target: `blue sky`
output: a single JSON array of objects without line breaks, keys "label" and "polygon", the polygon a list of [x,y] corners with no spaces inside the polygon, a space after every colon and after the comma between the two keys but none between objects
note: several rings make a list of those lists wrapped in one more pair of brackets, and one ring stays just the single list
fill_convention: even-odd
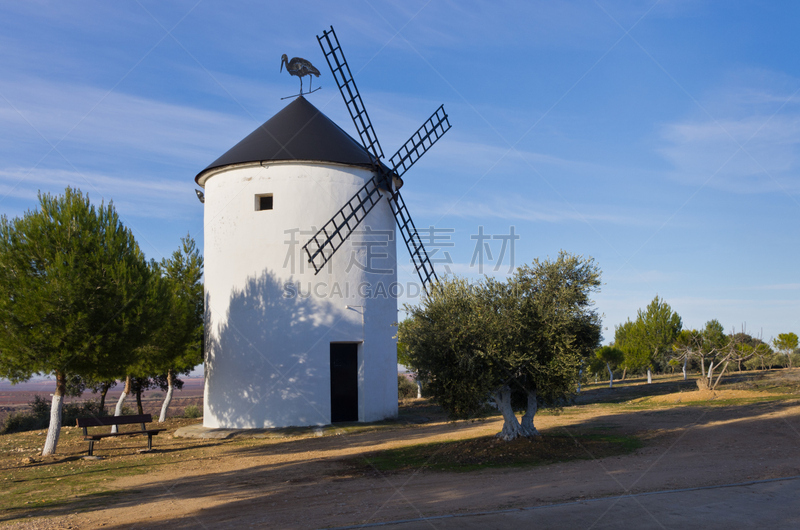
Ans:
[{"label": "blue sky", "polygon": [[[202,207],[194,195],[194,175],[288,103],[279,98],[296,93],[298,81],[279,71],[281,54],[309,58],[323,73],[313,84],[324,88],[307,99],[353,135],[357,136],[314,37],[333,24],[384,149],[391,155],[442,102],[454,128],[405,176],[404,196],[418,226],[449,230],[448,251],[454,272],[479,277],[477,266],[471,266],[478,231],[499,236],[516,232],[515,264],[556,255],[560,249],[593,257],[602,269],[604,284],[596,299],[610,341],[614,329],[659,294],[682,316],[685,327],[698,327],[715,317],[728,329],[743,326],[767,340],[781,332],[800,332],[797,228],[800,217],[800,70],[797,2],[612,1],[468,2],[374,0],[348,3],[238,2],[4,2],[0,9],[0,213],[13,217],[35,207],[37,190],[60,194],[66,186],[79,187],[97,201],[111,199],[149,258],[168,256],[188,232],[202,245]],[[486,255],[484,273],[503,274],[509,267],[509,253],[498,269]],[[415,279],[404,252],[401,280]],[[489,247],[496,262],[502,240],[493,239]]]}]

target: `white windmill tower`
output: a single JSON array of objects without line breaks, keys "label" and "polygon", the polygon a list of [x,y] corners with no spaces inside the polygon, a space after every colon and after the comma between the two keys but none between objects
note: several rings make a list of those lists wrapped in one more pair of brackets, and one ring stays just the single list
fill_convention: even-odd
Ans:
[{"label": "white windmill tower", "polygon": [[399,192],[404,172],[451,127],[441,106],[385,165],[381,148],[332,28],[317,38],[364,145],[360,145],[301,95],[197,175],[196,182],[204,188],[206,338],[204,426],[216,428],[262,428],[327,424],[342,421],[374,421],[397,415],[396,346],[392,324],[397,320],[397,302],[390,289],[397,282],[395,220],[425,289],[437,278]]}]

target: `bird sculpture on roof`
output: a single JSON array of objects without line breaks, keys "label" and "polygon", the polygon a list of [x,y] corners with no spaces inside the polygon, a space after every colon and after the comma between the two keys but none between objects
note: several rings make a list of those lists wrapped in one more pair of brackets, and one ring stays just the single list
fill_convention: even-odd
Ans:
[{"label": "bird sculpture on roof", "polygon": [[288,61],[288,56],[284,53],[281,58],[281,73],[285,64],[287,70],[290,75],[300,77],[301,87],[300,95],[303,95],[302,81],[302,77],[311,75],[319,77],[320,73],[318,69],[313,66],[311,62],[302,58],[295,57]]}]

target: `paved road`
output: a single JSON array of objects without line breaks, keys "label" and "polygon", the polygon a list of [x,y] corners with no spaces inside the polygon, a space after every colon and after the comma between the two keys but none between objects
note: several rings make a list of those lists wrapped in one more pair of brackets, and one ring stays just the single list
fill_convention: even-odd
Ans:
[{"label": "paved road", "polygon": [[684,490],[675,490],[577,502],[489,513],[439,517],[430,519],[389,522],[365,527],[398,530],[513,529],[528,528],[545,529],[554,528],[610,530],[615,529],[723,529],[728,530],[741,528],[800,529],[800,476],[782,479]]}]

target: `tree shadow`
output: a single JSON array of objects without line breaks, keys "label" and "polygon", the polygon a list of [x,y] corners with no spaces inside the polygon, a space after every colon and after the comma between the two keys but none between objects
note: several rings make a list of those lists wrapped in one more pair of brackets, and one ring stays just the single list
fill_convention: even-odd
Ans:
[{"label": "tree shadow", "polygon": [[[247,523],[258,520],[263,524],[286,526],[297,514],[297,498],[303,498],[316,505],[329,505],[329,513],[339,513],[336,525],[361,524],[378,520],[363,521],[363,515],[347,514],[337,508],[345,498],[330,494],[332,487],[346,495],[351,481],[374,481],[358,489],[362,492],[387,487],[384,474],[349,474],[341,459],[353,457],[327,456],[288,462],[277,462],[267,457],[279,454],[297,454],[325,449],[331,451],[344,448],[370,447],[360,454],[372,453],[385,443],[400,440],[411,442],[439,433],[454,432],[475,426],[467,421],[387,431],[282,441],[249,447],[231,447],[229,451],[239,459],[265,457],[266,462],[240,469],[215,471],[166,481],[144,479],[134,491],[121,493],[105,499],[104,505],[96,504],[94,495],[78,496],[57,506],[37,508],[36,515],[56,516],[82,511],[137,507],[165,499],[171,502],[191,501],[203,506],[202,499],[209,499],[205,506],[178,517],[136,524],[142,526],[186,528],[202,525],[209,527],[227,523],[241,516]],[[614,412],[599,415],[576,424],[543,429],[543,435],[560,430],[614,432],[617,424],[636,425],[641,432],[674,427],[671,439],[658,441],[658,449],[649,457],[658,463],[662,452],[672,452],[663,465],[670,466],[678,476],[683,468],[694,465],[708,457],[708,450],[721,451],[729,447],[732,432],[742,445],[736,448],[736,455],[745,455],[765,444],[756,434],[781,426],[787,417],[796,422],[798,415],[787,416],[789,409],[797,409],[798,402],[774,401],[722,407],[675,407],[667,409]],[[494,490],[482,493],[480,509],[496,508],[519,496],[518,484],[510,480],[505,490],[501,480]],[[791,425],[786,425],[784,435],[772,437],[769,441],[775,451],[787,451],[786,469],[800,465],[800,459],[793,450],[800,438]],[[437,482],[440,495],[458,496],[460,484],[468,485],[481,475],[450,472],[437,472],[442,478]],[[547,466],[539,467],[480,471],[475,473],[529,473],[541,478],[531,481],[530,495],[548,473]],[[621,470],[626,470],[630,456],[615,456],[613,462]],[[0,519],[5,521],[27,516],[30,511],[20,509]],[[683,443],[691,442],[692,446],[676,445],[672,441],[683,431],[695,433],[690,437],[681,437]],[[586,460],[557,465],[576,466],[587,465]],[[766,476],[776,472],[765,468],[758,471]],[[418,471],[403,471],[395,474],[411,476]],[[131,523],[124,523],[109,528],[127,528]],[[718,479],[714,475],[708,477],[709,484]],[[744,463],[734,458],[730,465]],[[582,475],[590,482],[594,475]],[[722,434],[720,443],[712,443]],[[628,493],[620,486],[619,494]]]},{"label": "tree shadow", "polygon": [[607,384],[602,387],[585,388],[573,398],[573,403],[578,404],[601,403],[615,403],[643,397],[665,395],[673,393],[697,390],[695,379],[686,380],[656,381],[650,384],[642,383],[647,379],[643,379],[641,384],[630,384],[637,379],[626,379],[625,386],[619,385],[620,381],[615,381],[616,386],[609,388]]},{"label": "tree shadow", "polygon": [[301,291],[295,296],[286,296],[285,280],[279,280],[275,274],[266,269],[258,275],[249,278],[244,287],[231,293],[224,318],[215,310],[214,301],[206,295],[206,382],[204,426],[227,428],[263,428],[310,425],[330,424],[329,343],[347,337],[360,336],[360,324],[346,318],[344,300],[340,308],[326,300],[316,299]]}]

